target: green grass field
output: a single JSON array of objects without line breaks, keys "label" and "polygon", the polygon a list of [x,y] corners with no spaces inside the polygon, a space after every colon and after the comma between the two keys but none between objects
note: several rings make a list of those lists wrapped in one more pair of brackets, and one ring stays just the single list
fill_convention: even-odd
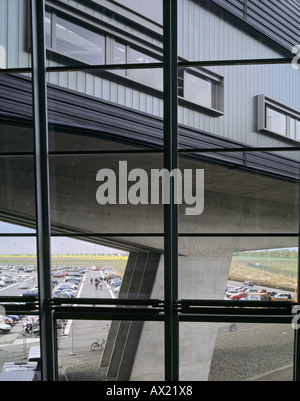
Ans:
[{"label": "green grass field", "polygon": [[[290,254],[289,257],[278,257],[276,254],[269,257],[251,253],[251,257],[246,253],[233,256],[232,262],[229,274],[229,280],[243,281],[248,280],[254,281],[258,285],[268,285],[269,287],[285,289],[290,291],[294,291],[297,285],[297,277],[298,263],[297,254]],[[75,255],[68,255],[52,255],[51,263],[53,267],[63,266],[75,269],[77,267],[88,267],[95,266],[99,268],[106,266],[110,266],[123,277],[127,262],[128,256],[124,255],[87,255],[83,254]],[[36,267],[37,263],[35,255],[0,255],[0,265],[32,265]]]},{"label": "green grass field", "polygon": [[297,284],[298,258],[293,255],[290,257],[271,257],[256,255],[249,257],[249,255],[243,255],[233,256],[232,262],[229,274],[229,279],[241,281],[250,280],[257,284],[264,285],[275,288],[279,288],[291,291],[295,291]]}]

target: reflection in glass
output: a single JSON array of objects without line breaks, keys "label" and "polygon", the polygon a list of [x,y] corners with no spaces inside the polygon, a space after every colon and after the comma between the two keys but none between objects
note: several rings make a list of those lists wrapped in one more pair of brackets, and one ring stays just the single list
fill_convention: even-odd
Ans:
[{"label": "reflection in glass", "polygon": [[52,23],[52,14],[49,12],[45,12],[45,34],[46,46],[47,48],[51,48],[52,46],[52,37],[51,39],[52,31],[51,27]]},{"label": "reflection in glass", "polygon": [[[161,69],[144,69],[140,70],[128,70],[128,77],[131,79],[149,86],[155,89],[162,90],[163,88],[163,75]],[[156,59],[132,48],[128,48],[128,63],[153,63],[160,61]]]},{"label": "reflection in glass", "polygon": [[114,41],[113,46],[113,63],[116,64],[125,64],[126,62],[126,46],[123,44],[117,41]]},{"label": "reflection in glass", "polygon": [[56,30],[56,50],[64,55],[74,59],[82,61],[88,64],[105,64],[105,37],[102,35],[66,20],[60,17],[57,17]]}]

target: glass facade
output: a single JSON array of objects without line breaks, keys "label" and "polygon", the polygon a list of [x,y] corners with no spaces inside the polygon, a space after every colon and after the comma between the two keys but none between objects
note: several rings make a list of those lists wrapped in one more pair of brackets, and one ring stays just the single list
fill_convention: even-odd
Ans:
[{"label": "glass facade", "polygon": [[[187,0],[156,2],[152,9],[152,0],[88,2],[0,0],[0,68],[0,304],[0,376],[22,372],[24,380],[63,381],[191,381],[228,381],[299,380],[298,330],[295,321],[298,303],[299,187],[299,123],[300,97],[295,83],[299,80],[283,45],[277,46],[237,28],[235,16],[223,13],[216,1],[203,5]],[[10,22],[17,17],[20,22],[17,34]],[[163,3],[164,20],[159,12]]]}]

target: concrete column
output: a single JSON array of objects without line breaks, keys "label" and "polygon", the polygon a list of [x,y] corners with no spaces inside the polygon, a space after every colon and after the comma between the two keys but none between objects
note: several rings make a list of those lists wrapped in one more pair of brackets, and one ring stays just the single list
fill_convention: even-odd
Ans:
[{"label": "concrete column", "polygon": [[[204,239],[198,238],[181,240],[181,247],[185,241],[185,248],[197,250],[197,254],[179,257],[179,299],[223,299],[232,257],[232,250],[236,239]],[[188,380],[206,381],[208,377],[218,326],[214,323],[185,323],[181,323],[179,332],[180,338],[180,364],[179,377],[181,381]],[[164,325],[160,322],[145,322],[142,330],[133,365],[130,380],[137,381],[164,380]],[[163,290],[163,254],[160,260],[157,274],[152,293],[152,298],[160,296]]]}]

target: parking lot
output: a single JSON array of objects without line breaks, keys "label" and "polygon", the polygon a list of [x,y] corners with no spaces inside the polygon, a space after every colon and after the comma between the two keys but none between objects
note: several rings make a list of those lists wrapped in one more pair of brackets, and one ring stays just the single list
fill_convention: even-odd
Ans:
[{"label": "parking lot", "polygon": [[[289,325],[275,325],[237,324],[234,330],[230,330],[230,324],[224,323],[220,325],[210,372],[209,380],[246,380],[269,371],[290,365],[292,361],[293,331]],[[107,338],[111,321],[88,321],[70,320],[58,322],[58,368],[60,380],[101,380],[100,360],[103,352],[100,348],[92,351],[91,346],[98,338]],[[0,335],[0,371],[6,362],[26,362],[31,348],[39,345],[39,332],[31,329],[25,330],[26,321],[33,322],[29,316],[24,316],[21,320],[12,325],[9,332]],[[117,286],[104,280],[104,274],[99,270],[89,270],[77,276],[78,282],[73,294],[69,290],[69,296],[89,298],[109,298],[118,296]],[[20,300],[23,293],[35,288],[37,284],[36,271],[28,273],[7,272],[16,282],[6,283],[5,287],[0,287],[0,295],[20,295]],[[59,285],[71,282],[65,279],[71,278],[72,274],[65,275],[58,271],[53,274],[54,285],[53,292],[58,291]],[[228,282],[228,288],[235,288],[242,283]],[[61,291],[67,289],[62,286]]]},{"label": "parking lot", "polygon": [[[60,377],[64,379],[66,370],[71,369],[72,367],[86,363],[99,363],[102,351],[97,349],[94,351],[91,350],[91,344],[96,341],[98,337],[106,339],[109,331],[110,321],[70,321],[58,321],[58,364]],[[63,297],[67,299],[75,297],[94,298],[111,298],[118,297],[119,287],[121,282],[119,277],[111,277],[115,274],[110,269],[106,272],[92,269],[85,270],[84,272],[67,272],[67,276],[63,269],[53,272],[53,296]],[[11,326],[9,332],[0,335],[0,371],[5,362],[15,362],[26,361],[29,351],[32,346],[39,345],[39,328],[37,323],[36,327],[30,327],[30,323],[37,319],[37,317],[24,316],[23,318]],[[0,295],[20,296],[20,300],[29,291],[37,291],[37,277],[35,271],[29,273],[10,271],[4,274],[11,277],[13,281],[0,288]],[[29,329],[25,330],[29,323]]]}]

